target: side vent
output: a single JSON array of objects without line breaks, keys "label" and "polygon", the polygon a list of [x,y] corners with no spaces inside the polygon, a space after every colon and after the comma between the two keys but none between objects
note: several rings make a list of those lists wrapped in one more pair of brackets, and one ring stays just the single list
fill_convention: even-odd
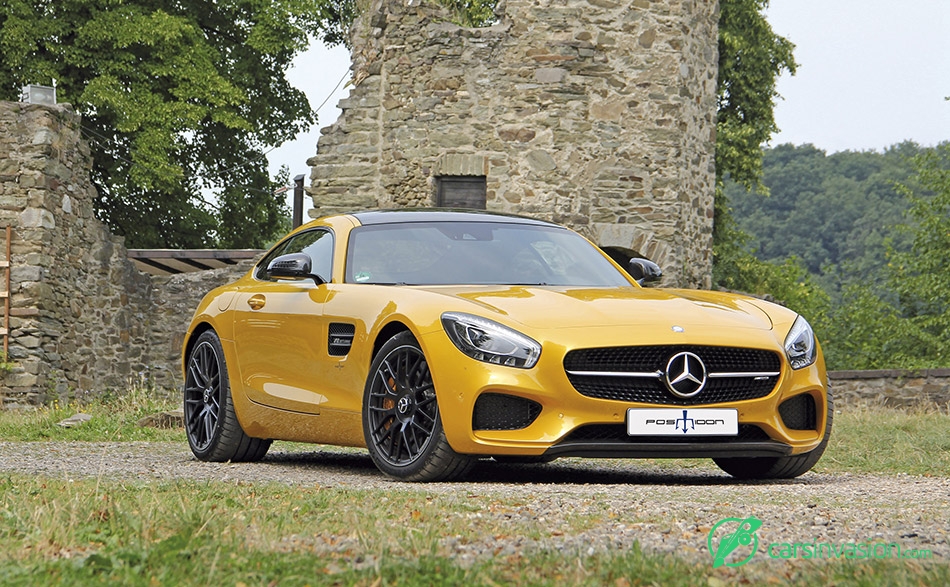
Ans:
[{"label": "side vent", "polygon": [[351,324],[341,323],[329,323],[328,350],[329,356],[344,356],[348,354],[353,342],[355,331],[355,326]]}]

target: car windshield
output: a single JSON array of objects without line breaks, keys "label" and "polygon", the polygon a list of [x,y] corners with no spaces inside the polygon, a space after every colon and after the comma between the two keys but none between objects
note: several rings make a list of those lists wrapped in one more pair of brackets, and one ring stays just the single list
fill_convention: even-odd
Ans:
[{"label": "car windshield", "polygon": [[424,222],[374,225],[359,227],[350,233],[346,275],[347,283],[426,285],[542,285],[600,287],[631,286],[630,282],[590,243],[572,231],[562,228],[528,224],[497,222]]}]

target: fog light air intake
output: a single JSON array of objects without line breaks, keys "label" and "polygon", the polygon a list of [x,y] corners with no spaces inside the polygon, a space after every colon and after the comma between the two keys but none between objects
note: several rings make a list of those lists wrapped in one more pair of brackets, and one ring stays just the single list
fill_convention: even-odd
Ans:
[{"label": "fog light air intake", "polygon": [[524,398],[502,394],[488,393],[480,395],[475,404],[472,422],[473,430],[517,430],[524,429],[535,421],[540,414],[542,409],[541,404]]}]

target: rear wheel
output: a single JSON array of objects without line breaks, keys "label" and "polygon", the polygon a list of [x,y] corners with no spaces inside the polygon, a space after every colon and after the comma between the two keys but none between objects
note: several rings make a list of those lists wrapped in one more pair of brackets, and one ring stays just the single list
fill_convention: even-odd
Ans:
[{"label": "rear wheel", "polygon": [[220,462],[229,461],[257,461],[263,458],[271,444],[270,440],[251,438],[244,433],[235,414],[231,396],[227,369],[220,340],[214,331],[208,330],[199,335],[188,354],[184,392],[184,413],[187,438],[193,453],[199,460]]},{"label": "rear wheel", "polygon": [[834,410],[830,385],[827,389],[827,422],[824,435],[820,444],[810,452],[794,455],[781,457],[713,458],[714,462],[725,472],[738,479],[787,479],[799,476],[810,470],[820,459],[827,446],[831,432]]},{"label": "rear wheel", "polygon": [[362,416],[365,440],[372,460],[382,472],[392,477],[408,481],[443,481],[456,479],[467,473],[475,463],[473,459],[455,452],[446,440],[430,370],[422,349],[410,332],[403,332],[393,337],[383,345],[372,364],[364,392]]}]

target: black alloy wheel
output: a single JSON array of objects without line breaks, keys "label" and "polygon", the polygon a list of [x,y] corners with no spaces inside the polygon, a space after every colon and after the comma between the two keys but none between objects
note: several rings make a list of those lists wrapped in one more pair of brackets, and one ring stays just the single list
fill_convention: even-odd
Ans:
[{"label": "black alloy wheel", "polygon": [[199,335],[188,353],[184,390],[184,414],[186,433],[192,451],[198,459],[206,461],[257,461],[264,457],[272,441],[248,437],[241,428],[235,413],[230,391],[227,369],[220,341],[214,331],[208,330]]},{"label": "black alloy wheel", "polygon": [[385,344],[374,359],[364,393],[363,410],[364,435],[373,461],[384,473],[403,480],[428,481],[453,479],[467,473],[474,461],[453,451],[445,438],[434,385],[428,363],[419,344],[408,331],[395,336]]},{"label": "black alloy wheel", "polygon": [[193,447],[200,451],[205,451],[210,445],[218,427],[221,399],[221,387],[220,368],[215,351],[210,341],[204,340],[196,344],[189,357],[185,387],[185,413],[188,435]]}]

